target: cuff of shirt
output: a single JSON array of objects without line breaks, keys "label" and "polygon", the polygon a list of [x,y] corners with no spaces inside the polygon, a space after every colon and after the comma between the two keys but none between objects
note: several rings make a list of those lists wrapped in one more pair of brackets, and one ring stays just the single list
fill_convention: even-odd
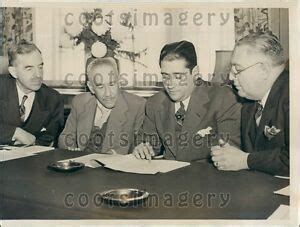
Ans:
[{"label": "cuff of shirt", "polygon": [[15,142],[16,139],[15,136],[17,128],[16,128],[12,136],[11,141],[11,142]]},{"label": "cuff of shirt", "polygon": [[243,166],[244,164],[245,169],[249,169],[248,162],[248,157],[250,153],[245,153],[243,161]]}]

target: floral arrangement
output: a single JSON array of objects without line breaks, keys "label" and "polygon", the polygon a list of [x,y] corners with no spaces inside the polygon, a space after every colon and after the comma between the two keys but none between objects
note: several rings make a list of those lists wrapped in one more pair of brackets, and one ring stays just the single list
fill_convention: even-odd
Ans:
[{"label": "floral arrangement", "polygon": [[[107,56],[114,57],[119,57],[123,58],[128,59],[133,62],[137,62],[137,59],[141,57],[141,54],[146,54],[147,49],[144,49],[138,52],[134,52],[129,50],[122,50],[121,48],[120,41],[116,41],[112,36],[112,32],[111,31],[112,27],[111,20],[112,15],[108,14],[104,15],[102,9],[98,8],[91,11],[80,12],[80,21],[75,21],[70,25],[64,25],[64,32],[61,36],[61,47],[70,48],[78,45],[84,42],[84,48],[86,53],[90,53],[94,57],[103,57]],[[132,17],[130,13],[129,13],[124,15],[124,16],[120,22],[120,25],[126,28],[129,33],[134,41],[134,33],[133,35],[134,27],[131,21]]]}]

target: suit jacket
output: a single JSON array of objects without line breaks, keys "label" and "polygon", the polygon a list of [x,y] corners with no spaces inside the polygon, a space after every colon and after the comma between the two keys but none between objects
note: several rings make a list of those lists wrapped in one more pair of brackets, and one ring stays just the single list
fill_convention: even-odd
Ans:
[{"label": "suit jacket", "polygon": [[[115,106],[111,112],[107,123],[106,134],[102,146],[102,152],[105,152],[113,148],[118,154],[126,154],[130,152],[134,145],[135,136],[138,132],[144,118],[145,99],[124,91],[120,91],[120,93]],[[95,96],[90,93],[85,93],[79,95],[74,98],[72,103],[71,112],[67,120],[65,128],[59,138],[59,147],[65,149],[69,147],[78,147],[84,150],[89,139],[94,122],[94,118],[97,105],[97,100]]]},{"label": "suit jacket", "polygon": [[64,124],[64,108],[62,96],[57,91],[42,84],[41,88],[36,93],[30,115],[24,124],[22,124],[19,112],[19,105],[18,96],[15,79],[9,75],[1,75],[0,80],[0,144],[8,144],[12,142],[12,138],[17,127],[20,127],[26,131],[36,136],[36,143],[42,145],[49,145],[53,142],[57,141],[58,136]]},{"label": "suit jacket", "polygon": [[[163,90],[149,99],[146,104],[146,114],[139,140],[148,141],[154,148],[155,153],[164,152],[164,157],[168,159],[173,159],[185,161],[190,161],[210,158],[211,145],[216,145],[220,136],[231,144],[238,147],[240,146],[240,118],[241,104],[237,102],[237,98],[229,87],[219,85],[215,85],[211,83],[202,81],[201,85],[195,87],[190,99],[183,126],[180,141],[175,136],[175,125],[177,124],[175,120],[175,104]],[[196,133],[200,130],[206,129],[212,127],[211,135],[203,137]]]},{"label": "suit jacket", "polygon": [[[270,174],[289,175],[289,77],[288,72],[283,72],[276,80],[271,89],[265,105],[256,135],[251,132],[255,126],[254,115],[256,110],[255,106],[255,102],[249,102],[244,104],[242,110],[242,146],[245,151],[250,153],[247,160],[249,168],[270,173]],[[265,127],[267,126],[271,127],[274,126],[281,131],[272,138],[266,136]]]}]

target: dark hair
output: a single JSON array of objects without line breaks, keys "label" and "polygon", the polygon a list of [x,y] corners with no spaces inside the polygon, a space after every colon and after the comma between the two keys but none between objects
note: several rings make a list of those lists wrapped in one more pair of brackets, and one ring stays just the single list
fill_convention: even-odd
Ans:
[{"label": "dark hair", "polygon": [[17,57],[17,55],[22,55],[31,53],[34,51],[38,51],[40,54],[41,52],[37,46],[36,45],[25,40],[21,40],[18,44],[13,45],[8,51],[8,56],[9,66],[13,66]]},{"label": "dark hair", "polygon": [[280,43],[278,38],[273,34],[271,33],[266,33],[261,32],[257,33],[251,33],[238,41],[236,44],[236,46],[246,45],[250,46],[252,50],[260,52],[269,57],[270,57],[274,64],[275,65],[279,65],[284,64],[286,60],[284,57],[283,53],[283,49]]},{"label": "dark hair", "polygon": [[191,71],[197,64],[197,57],[194,45],[190,42],[183,40],[183,41],[166,44],[162,49],[160,55],[159,63],[160,67],[163,60],[172,61],[176,59],[185,59],[187,63],[186,67],[190,69]]}]

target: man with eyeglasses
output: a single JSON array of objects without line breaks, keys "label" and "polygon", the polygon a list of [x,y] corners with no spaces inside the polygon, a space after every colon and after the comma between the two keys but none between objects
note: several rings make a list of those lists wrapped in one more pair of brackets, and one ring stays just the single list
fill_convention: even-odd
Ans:
[{"label": "man with eyeglasses", "polygon": [[246,98],[247,102],[244,103],[242,110],[242,150],[237,149],[221,141],[222,146],[217,146],[212,148],[212,159],[219,170],[229,170],[252,169],[265,172],[276,175],[289,175],[289,76],[287,71],[285,71],[285,61],[281,45],[276,36],[269,34],[250,34],[238,42],[235,46],[231,61],[232,67],[230,77],[234,82],[240,96]]},{"label": "man with eyeglasses", "polygon": [[230,87],[217,85],[201,80],[198,69],[196,52],[193,44],[186,41],[182,41],[168,44],[162,48],[159,61],[164,86],[164,90],[153,96],[146,102],[146,115],[140,135],[142,141],[133,151],[134,155],[140,159],[150,159],[162,152],[165,159],[170,159],[183,161],[206,160],[210,160],[211,144],[216,145],[219,139],[221,138],[227,141],[233,146],[240,146],[240,114],[241,106],[238,102]]}]

